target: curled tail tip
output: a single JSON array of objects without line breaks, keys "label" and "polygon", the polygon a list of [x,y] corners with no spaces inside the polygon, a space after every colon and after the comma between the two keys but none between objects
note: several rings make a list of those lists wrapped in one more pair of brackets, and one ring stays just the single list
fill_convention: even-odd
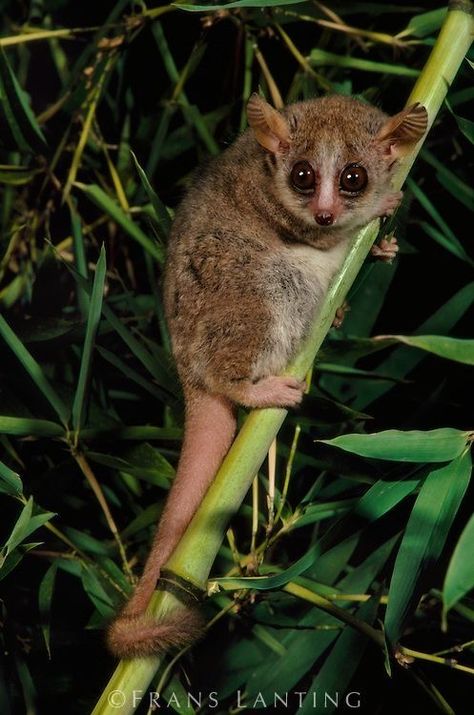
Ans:
[{"label": "curled tail tip", "polygon": [[133,615],[120,615],[109,627],[106,634],[106,642],[109,650],[118,658],[125,659],[161,655],[170,650],[179,649],[192,644],[203,635],[205,622],[200,610],[193,608],[185,608],[165,616],[157,621],[147,614]]}]

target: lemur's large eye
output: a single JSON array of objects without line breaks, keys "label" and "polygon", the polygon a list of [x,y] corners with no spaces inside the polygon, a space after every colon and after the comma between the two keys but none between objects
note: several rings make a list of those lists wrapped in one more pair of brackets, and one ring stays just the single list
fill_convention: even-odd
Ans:
[{"label": "lemur's large eye", "polygon": [[348,165],[342,172],[340,176],[340,186],[341,190],[352,193],[359,193],[367,186],[368,180],[367,172],[365,168],[357,164],[353,163]]},{"label": "lemur's large eye", "polygon": [[293,167],[290,175],[292,186],[298,191],[302,193],[313,193],[315,186],[315,173],[310,163],[306,161],[298,161]]}]

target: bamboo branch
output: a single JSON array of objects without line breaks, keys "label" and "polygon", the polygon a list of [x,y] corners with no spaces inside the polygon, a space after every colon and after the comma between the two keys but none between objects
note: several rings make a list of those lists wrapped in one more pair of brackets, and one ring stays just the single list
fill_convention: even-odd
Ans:
[{"label": "bamboo branch", "polygon": [[[236,513],[286,416],[285,409],[254,410],[245,422],[199,509],[167,565],[167,569],[203,588],[227,528],[229,519]],[[451,4],[438,38],[409,98],[407,104],[418,101],[426,107],[431,125],[441,106],[451,83],[470,46],[473,28],[472,3],[468,0],[455,0]],[[342,267],[335,277],[322,305],[309,337],[287,372],[302,379],[310,368],[334,317],[336,309],[342,304],[363,263],[378,232],[378,222],[373,222],[356,236]],[[103,692],[92,715],[130,714],[135,710],[132,692],[146,689],[163,659],[152,657],[121,662]],[[156,617],[182,605],[170,593],[156,592],[149,610]],[[402,185],[421,147],[419,143],[399,168],[394,183],[396,189]],[[122,708],[113,707],[110,699],[113,692],[121,693]]]}]

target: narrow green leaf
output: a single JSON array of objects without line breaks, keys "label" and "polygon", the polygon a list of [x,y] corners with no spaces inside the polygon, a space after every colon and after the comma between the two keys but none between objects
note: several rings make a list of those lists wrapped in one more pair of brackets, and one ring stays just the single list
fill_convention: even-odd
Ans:
[{"label": "narrow green leaf", "polygon": [[472,515],[465,527],[455,547],[450,560],[444,581],[443,594],[444,609],[446,613],[451,608],[470,591],[474,588],[474,515]]},{"label": "narrow green leaf", "polygon": [[[70,198],[69,206],[74,249],[75,266],[78,274],[86,280],[88,279],[88,273],[87,260],[81,223],[81,219],[76,210],[74,199]],[[80,284],[77,285],[77,298],[80,311],[84,320],[88,317],[90,302],[90,297],[86,289]]]},{"label": "narrow green leaf", "polygon": [[343,499],[335,502],[325,502],[317,504],[309,504],[301,515],[296,517],[296,520],[292,520],[287,528],[292,531],[295,529],[343,514],[348,512],[355,503],[356,499]]},{"label": "narrow green leaf", "polygon": [[21,544],[4,559],[0,555],[0,581],[10,574],[22,560],[25,554],[41,545],[44,542],[34,542],[32,543],[25,543]]},{"label": "narrow green leaf", "polygon": [[0,183],[12,185],[22,185],[31,181],[39,171],[33,170],[23,166],[7,165],[0,165]]},{"label": "narrow green leaf", "polygon": [[31,496],[24,506],[7,540],[2,549],[3,558],[5,557],[17,547],[26,536],[28,526],[31,519],[33,507],[33,499]]},{"label": "narrow green leaf", "polygon": [[291,581],[311,567],[317,560],[322,551],[322,546],[320,542],[317,542],[299,559],[292,565],[277,575],[273,576],[243,577],[223,577],[212,580],[221,584],[225,587],[228,583],[232,583],[232,588],[251,588],[257,590],[270,590],[279,588]]},{"label": "narrow green leaf", "polygon": [[[170,485],[170,478],[174,475],[174,471],[170,464],[156,451],[155,457],[158,464],[154,465],[150,462],[147,467],[143,464],[134,464],[132,460],[115,456],[93,452],[87,452],[88,458],[95,463],[101,464],[125,473],[130,474],[138,479],[142,479],[151,483],[161,488],[168,489]],[[139,445],[139,449],[147,445]],[[161,456],[161,461],[157,460]]]},{"label": "narrow green leaf", "polygon": [[56,515],[52,512],[45,512],[32,517],[33,504],[33,499],[31,496],[24,506],[7,540],[1,550],[0,563],[2,564],[9,555],[31,534]]},{"label": "narrow green leaf", "polygon": [[140,165],[136,156],[132,150],[131,154],[141,181],[144,188],[153,207],[160,232],[163,239],[165,239],[169,232],[171,225],[171,219],[168,211],[166,207],[153,189],[144,170]]},{"label": "narrow green leaf", "polygon": [[464,135],[470,143],[474,143],[474,122],[458,115],[453,111],[448,101],[445,102],[449,110],[452,114],[455,119],[459,129]]},{"label": "narrow green leaf", "polygon": [[[290,691],[312,667],[317,660],[335,640],[339,636],[340,630],[325,630],[327,626],[341,626],[341,622],[314,606],[297,621],[297,629],[288,631],[281,636],[281,642],[286,650],[286,655],[280,658],[264,659],[254,667],[247,681],[246,690],[250,703],[260,692],[266,700],[271,701],[274,691],[283,692]],[[336,583],[336,590],[348,593],[365,593],[389,558],[398,537],[393,537],[377,548],[361,563]]]},{"label": "narrow green leaf", "polygon": [[123,539],[127,539],[139,532],[157,523],[163,507],[157,503],[153,503],[141,511],[137,517],[136,517],[122,530],[121,535]]},{"label": "narrow green leaf", "polygon": [[0,492],[15,496],[17,496],[22,493],[23,485],[20,476],[1,461],[0,462]]},{"label": "narrow green leaf", "polygon": [[418,336],[390,335],[384,335],[373,338],[376,340],[383,340],[387,339],[403,343],[410,346],[421,349],[447,359],[463,363],[470,365],[474,365],[474,340],[452,338],[447,336],[427,335]]},{"label": "narrow green leaf", "polygon": [[[161,24],[157,22],[152,25],[152,31],[162,58],[165,69],[174,87],[173,99],[178,101],[179,106],[187,123],[199,136],[210,155],[216,155],[220,153],[219,147],[209,129],[198,108],[190,103],[183,88],[188,72],[191,68],[188,62],[179,73]],[[160,141],[162,141],[168,129],[170,114],[164,112],[162,129]],[[147,166],[148,175],[152,175],[149,164]],[[161,147],[155,146],[155,157],[157,156],[156,149],[160,151]],[[190,61],[193,65],[193,52]],[[160,138],[157,133],[156,141]]]},{"label": "narrow green leaf", "polygon": [[463,203],[468,209],[472,210],[474,203],[474,188],[463,181],[441,161],[433,154],[425,148],[421,151],[421,157],[436,170],[436,177],[440,184],[448,191],[459,201]]},{"label": "narrow green leaf", "polygon": [[51,659],[50,640],[50,623],[51,607],[57,570],[57,563],[53,562],[46,572],[41,581],[38,592],[38,601],[42,632],[49,659]]},{"label": "narrow green leaf", "polygon": [[[298,715],[332,713],[345,703],[348,707],[356,709],[360,706],[360,694],[355,692],[347,696],[347,700],[343,697],[348,689],[351,680],[358,666],[364,655],[369,638],[356,630],[346,625],[309,688],[302,705],[298,710]],[[372,625],[377,613],[379,602],[378,597],[373,597],[359,607],[355,614],[358,619]]]},{"label": "narrow green leaf", "polygon": [[[422,335],[427,334],[440,334],[447,333],[456,324],[472,305],[474,300],[474,283],[470,282],[461,288],[421,325],[415,332]],[[377,367],[380,372],[391,374],[395,377],[402,378],[415,368],[423,358],[423,353],[411,350],[408,346],[401,346],[396,350],[384,361]],[[351,404],[353,409],[364,409],[372,402],[383,395],[392,386],[385,383],[375,382],[364,384],[364,391],[357,395]]]},{"label": "narrow green leaf", "polygon": [[358,501],[354,510],[355,515],[364,519],[370,523],[376,520],[398,505],[405,498],[415,490],[419,483],[419,479],[408,479],[401,481],[390,481],[380,480],[373,485]]},{"label": "narrow green leaf", "polygon": [[409,178],[406,183],[410,190],[429,215],[436,223],[440,230],[440,235],[433,231],[431,226],[425,222],[420,222],[424,229],[429,234],[455,255],[471,265],[474,263],[466,252],[463,246],[450,227],[442,217],[440,213],[429,198],[413,179]]},{"label": "narrow green leaf", "polygon": [[89,534],[71,527],[63,527],[64,532],[74,545],[83,552],[97,556],[109,556],[114,547],[110,545],[110,542],[106,542],[94,538]]},{"label": "narrow green leaf", "polygon": [[64,427],[56,423],[45,420],[29,418],[6,416],[0,416],[0,434],[9,434],[17,436],[49,437],[51,438],[64,436],[65,432]]},{"label": "narrow green leaf", "polygon": [[81,579],[84,590],[99,613],[105,618],[109,619],[114,614],[115,610],[114,604],[104,588],[98,575],[95,568],[82,564],[81,573]]},{"label": "narrow green leaf", "polygon": [[[387,374],[380,374],[379,372],[360,369],[344,365],[327,363],[317,363],[317,368],[318,372],[341,376],[348,376],[355,378],[387,381],[392,382],[401,382],[400,380]],[[365,414],[363,413],[355,413],[358,414]]]},{"label": "narrow green leaf", "polygon": [[174,441],[182,439],[183,432],[182,429],[173,427],[167,428],[163,428],[146,425],[139,425],[137,426],[121,427],[111,428],[109,427],[97,429],[91,428],[82,429],[81,436],[83,440],[101,439],[99,440],[109,439],[114,441],[121,440],[131,440],[135,441],[152,440],[170,440]]},{"label": "narrow green leaf", "polygon": [[405,65],[389,64],[361,58],[358,58],[351,55],[340,55],[317,48],[312,49],[308,59],[311,65],[320,66],[344,67],[367,72],[386,74],[391,74],[408,77],[418,77],[419,71]]},{"label": "narrow green leaf", "polygon": [[408,431],[390,430],[368,434],[353,434],[343,435],[332,439],[320,441],[359,455],[372,458],[408,462],[441,462],[451,460],[461,454],[466,444],[468,433],[450,428],[441,428],[429,431]]},{"label": "narrow green leaf", "polygon": [[429,568],[437,562],[441,555],[450,529],[468,486],[472,467],[470,454],[467,450],[448,464],[434,469],[429,474],[422,485],[406,527],[405,533],[397,555],[390,585],[385,622],[385,628],[388,639],[392,646],[396,645],[402,635],[404,627],[425,588],[425,581]]},{"label": "narrow green leaf", "polygon": [[82,190],[91,201],[109,216],[132,238],[138,243],[154,258],[160,263],[164,263],[164,249],[148,237],[99,186],[94,184],[88,185],[76,182],[76,186]]},{"label": "narrow green leaf", "polygon": [[468,255],[458,240],[454,241],[450,238],[449,238],[441,231],[427,222],[425,221],[420,221],[419,225],[427,235],[448,251],[458,258],[464,261],[474,267],[474,262]]},{"label": "narrow green leaf", "polygon": [[[185,151],[192,150],[195,146],[195,137],[191,127],[187,124],[183,124],[173,131],[169,133],[161,148],[161,159],[172,160],[182,155]],[[228,116],[231,109],[229,105],[224,105],[211,112],[203,113],[202,118],[211,135],[215,134],[219,124],[224,118]],[[242,130],[246,128],[247,124],[247,120],[245,120],[245,125]]]},{"label": "narrow green leaf", "polygon": [[399,35],[401,36],[412,35],[421,38],[436,32],[441,26],[448,10],[444,7],[416,15],[411,18],[406,29]]},{"label": "narrow green leaf", "polygon": [[42,371],[41,367],[21,342],[2,316],[0,314],[0,335],[5,341],[22,365],[38,388],[46,398],[61,420],[66,425],[69,418],[69,410],[49,382]]},{"label": "narrow green leaf", "polygon": [[104,245],[102,246],[99,259],[97,262],[93,285],[88,318],[77,387],[72,408],[72,419],[74,429],[79,430],[81,429],[84,419],[85,404],[87,399],[87,393],[89,385],[93,353],[97,331],[101,315],[106,271],[106,257]]},{"label": "narrow green leaf", "polygon": [[104,348],[97,346],[99,354],[108,362],[119,370],[126,376],[128,380],[131,380],[140,386],[155,398],[161,402],[165,402],[170,396],[152,383],[147,380],[135,370],[129,366],[115,354]]},{"label": "narrow green leaf", "polygon": [[301,3],[307,0],[234,0],[230,2],[215,5],[213,4],[199,4],[183,3],[177,2],[172,4],[178,9],[193,12],[202,12],[209,11],[214,12],[218,10],[223,10],[244,7],[253,7],[257,8],[262,7],[275,7],[283,5],[292,5]]},{"label": "narrow green leaf", "polygon": [[[157,360],[135,336],[132,332],[125,324],[115,313],[107,303],[103,303],[102,308],[102,312],[107,321],[120,336],[135,356],[147,369],[158,384],[166,389],[168,393],[176,394],[178,391],[177,382],[172,372],[171,366],[164,364],[164,360]],[[71,268],[67,263],[63,263],[79,285],[90,294],[91,291],[90,286],[86,280],[76,271]],[[161,348],[161,354],[169,355]]]},{"label": "narrow green leaf", "polygon": [[108,305],[104,304],[103,309],[103,313],[105,317],[129,348],[135,356],[150,373],[158,384],[169,392],[174,386],[175,381],[170,380],[170,373],[166,366],[160,365],[146,348],[134,335],[131,331],[120,319]]},{"label": "narrow green leaf", "polygon": [[2,138],[9,148],[37,152],[44,150],[47,146],[45,138],[30,107],[25,92],[21,89],[11,68],[3,48],[0,47],[0,117],[4,120],[2,124],[6,125],[14,142],[9,141],[8,132],[2,132]]},{"label": "narrow green leaf", "polygon": [[[181,715],[195,715],[196,711],[191,705],[192,700],[189,693],[182,684],[176,675],[174,675],[166,686],[163,692],[163,697],[167,704],[167,711],[173,710]],[[196,699],[200,699],[198,695]]]}]

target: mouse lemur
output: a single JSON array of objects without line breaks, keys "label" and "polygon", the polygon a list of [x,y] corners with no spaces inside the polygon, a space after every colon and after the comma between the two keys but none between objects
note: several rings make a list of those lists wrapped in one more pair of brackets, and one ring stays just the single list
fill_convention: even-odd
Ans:
[{"label": "mouse lemur", "polygon": [[426,108],[416,104],[391,117],[374,107],[345,96],[330,96],[286,106],[280,113],[255,93],[248,102],[249,129],[196,176],[177,212],[170,235],[164,285],[165,310],[175,359],[185,397],[185,434],[177,472],[141,578],[130,600],[108,630],[108,646],[119,657],[143,656],[186,644],[199,635],[202,620],[197,609],[181,610],[157,622],[145,613],[162,568],[175,548],[200,503],[234,438],[238,404],[249,408],[294,407],[301,402],[305,384],[295,378],[280,375],[304,339],[332,277],[344,258],[347,244],[356,231],[375,218],[392,214],[402,196],[390,187],[396,161],[424,136],[427,126]]}]

